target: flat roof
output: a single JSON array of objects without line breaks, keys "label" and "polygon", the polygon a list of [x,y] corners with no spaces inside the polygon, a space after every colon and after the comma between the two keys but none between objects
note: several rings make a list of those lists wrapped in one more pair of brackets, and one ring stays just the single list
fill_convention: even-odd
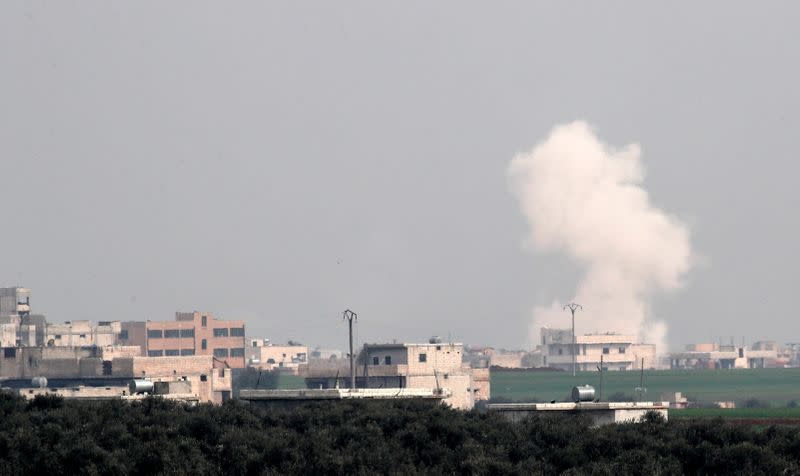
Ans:
[{"label": "flat roof", "polygon": [[583,411],[616,410],[625,409],[669,409],[669,402],[585,402],[581,403],[569,402],[562,402],[560,403],[508,403],[488,404],[487,408],[491,410],[502,411],[570,411],[574,410]]},{"label": "flat roof", "polygon": [[273,390],[241,389],[238,397],[243,400],[258,401],[298,401],[360,399],[441,399],[449,397],[452,393],[447,389],[407,388],[384,388],[380,389],[305,389]]}]

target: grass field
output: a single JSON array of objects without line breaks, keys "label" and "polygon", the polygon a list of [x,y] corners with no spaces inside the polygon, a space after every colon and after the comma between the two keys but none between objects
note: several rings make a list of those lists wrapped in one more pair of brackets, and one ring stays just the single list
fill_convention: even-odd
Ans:
[{"label": "grass field", "polygon": [[[672,400],[675,392],[681,392],[692,401],[708,402],[728,400],[736,401],[739,405],[747,399],[757,399],[767,401],[773,406],[785,406],[791,399],[800,402],[800,368],[788,369],[689,370],[645,371],[644,386],[647,390],[645,400]],[[493,370],[491,374],[491,397],[498,399],[508,399],[514,401],[531,401],[535,399],[540,401],[565,400],[573,386],[587,384],[599,389],[600,377],[598,372],[579,372],[575,378],[568,372],[521,371]],[[616,393],[623,393],[633,397],[635,387],[639,386],[639,372],[605,372],[604,377],[603,397],[606,398]]]},{"label": "grass field", "polygon": [[671,410],[669,414],[669,418],[706,418],[723,417],[727,419],[760,419],[764,418],[773,419],[792,419],[800,421],[800,407],[792,408],[742,408],[730,409],[708,408],[695,408],[676,410]]}]

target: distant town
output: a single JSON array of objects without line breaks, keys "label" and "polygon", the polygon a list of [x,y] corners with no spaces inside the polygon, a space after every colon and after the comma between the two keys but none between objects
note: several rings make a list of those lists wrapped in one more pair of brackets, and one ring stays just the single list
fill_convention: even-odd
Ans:
[{"label": "distant town", "polygon": [[250,372],[260,376],[267,371],[302,378],[306,390],[356,387],[363,389],[438,389],[444,402],[458,409],[472,409],[476,402],[491,399],[490,369],[551,369],[557,371],[626,371],[648,369],[711,369],[799,367],[800,363],[800,344],[781,345],[773,341],[754,342],[751,346],[716,343],[687,344],[684,351],[659,356],[653,344],[637,342],[635,336],[612,333],[573,336],[570,330],[542,328],[540,344],[532,351],[510,350],[471,346],[431,337],[416,343],[366,343],[353,351],[353,369],[347,352],[309,347],[296,342],[276,343],[264,337],[248,335],[246,321],[223,319],[203,311],[177,312],[173,320],[155,321],[73,321],[51,324],[43,315],[34,313],[30,288],[14,287],[0,289],[0,387],[9,388],[28,398],[53,393],[69,398],[94,399],[137,399],[151,394],[192,402],[222,403],[233,397],[235,375]]}]

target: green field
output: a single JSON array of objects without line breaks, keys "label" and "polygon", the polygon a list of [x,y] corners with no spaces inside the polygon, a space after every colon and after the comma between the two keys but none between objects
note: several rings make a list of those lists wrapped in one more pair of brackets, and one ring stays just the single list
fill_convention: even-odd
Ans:
[{"label": "green field", "polygon": [[676,410],[671,410],[669,414],[670,419],[679,418],[705,418],[722,417],[728,419],[787,419],[800,420],[800,407],[792,408],[741,408],[731,409],[709,408],[695,408]]},{"label": "green field", "polygon": [[[791,399],[800,402],[800,368],[787,369],[690,370],[645,371],[644,386],[647,390],[644,400],[673,400],[674,392],[681,392],[692,401],[707,402],[731,400],[740,404],[749,399],[764,400],[774,406],[785,406]],[[568,372],[492,370],[491,375],[491,398],[515,401],[566,401],[572,386],[587,384],[599,389],[600,377],[598,372],[579,372],[575,378]],[[640,372],[605,372],[603,394],[604,400],[617,392],[633,397],[635,388],[639,385]]]}]

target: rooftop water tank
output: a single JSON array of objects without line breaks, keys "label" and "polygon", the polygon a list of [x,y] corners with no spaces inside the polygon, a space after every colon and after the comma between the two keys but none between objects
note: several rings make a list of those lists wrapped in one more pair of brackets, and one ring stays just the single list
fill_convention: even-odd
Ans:
[{"label": "rooftop water tank", "polygon": [[585,385],[583,386],[579,386],[573,387],[571,394],[571,400],[577,403],[594,401],[595,396],[595,388],[589,385]]},{"label": "rooftop water tank", "polygon": [[34,388],[46,388],[48,383],[47,378],[42,376],[36,376],[38,377],[33,377],[31,380],[31,386]]},{"label": "rooftop water tank", "polygon": [[131,395],[145,393],[153,393],[154,385],[152,381],[146,380],[142,380],[138,379],[130,382],[129,386],[129,390]]}]

